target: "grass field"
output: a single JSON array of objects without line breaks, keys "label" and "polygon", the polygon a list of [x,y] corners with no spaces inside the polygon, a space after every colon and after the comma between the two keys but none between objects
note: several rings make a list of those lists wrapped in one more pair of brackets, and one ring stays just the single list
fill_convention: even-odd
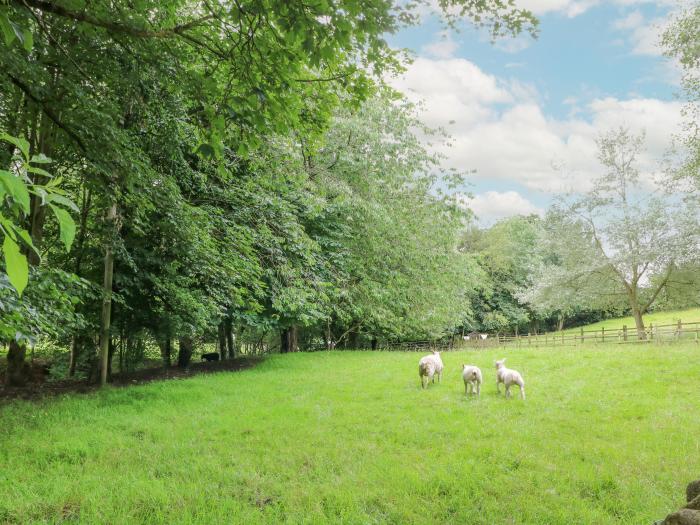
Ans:
[{"label": "grass field", "polygon": [[[152,384],[36,403],[16,402],[0,409],[0,523],[350,523],[568,524],[648,524],[680,506],[685,483],[700,476],[700,348],[691,344],[662,347],[599,346],[588,349],[524,350],[507,352],[508,364],[524,373],[528,400],[506,400],[496,395],[491,362],[504,351],[444,353],[445,373],[442,383],[421,392],[417,373],[418,353],[342,352],[272,356],[255,369]],[[485,378],[481,399],[465,399],[460,374],[461,362],[481,365]]]}]

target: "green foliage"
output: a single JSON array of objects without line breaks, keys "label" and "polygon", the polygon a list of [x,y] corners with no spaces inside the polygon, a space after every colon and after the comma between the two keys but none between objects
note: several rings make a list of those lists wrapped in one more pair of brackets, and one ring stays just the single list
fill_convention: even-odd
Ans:
[{"label": "green foliage", "polygon": [[[49,181],[45,184],[39,184],[32,181],[30,174],[36,174],[50,178],[50,174],[35,164],[49,164],[51,160],[44,156],[30,156],[30,144],[24,139],[11,136],[5,133],[0,133],[0,140],[10,144],[16,151],[10,160],[10,170],[0,169],[0,231],[4,235],[2,248],[6,272],[10,282],[20,296],[28,283],[29,271],[27,257],[19,248],[22,243],[27,250],[37,251],[29,234],[23,227],[23,223],[30,213],[30,194],[40,200],[36,206],[43,206],[45,202],[53,202],[74,208],[72,201],[64,196],[64,192],[59,188],[57,180]],[[75,232],[75,224],[69,213],[61,207],[51,204],[50,206],[59,222],[61,237],[69,251]]]},{"label": "green foliage", "polygon": [[[113,287],[101,295],[114,301],[110,319],[100,319],[102,297],[86,294],[73,312],[86,320],[72,335],[75,342],[96,340],[95,328],[109,324],[111,340],[137,345],[139,339],[152,337],[160,343],[180,337],[212,342],[224,320],[238,332],[267,335],[298,326],[309,346],[321,339],[434,337],[452,331],[469,308],[467,294],[477,270],[473,260],[457,251],[457,237],[466,213],[438,191],[440,174],[439,159],[425,152],[413,130],[427,132],[397,94],[384,93],[383,78],[402,69],[403,52],[387,45],[386,35],[418,20],[418,4],[380,0],[313,1],[245,0],[231,4],[177,0],[137,2],[127,8],[101,0],[84,7],[80,2],[27,0],[0,3],[0,128],[8,130],[9,147],[0,147],[3,213],[13,227],[2,223],[8,275],[19,291],[26,285],[28,266],[60,270],[98,286],[113,271]],[[439,4],[449,24],[466,17],[496,35],[536,30],[533,15],[497,0],[453,0]],[[115,254],[111,271],[106,252]]]},{"label": "green foliage", "polygon": [[696,191],[700,188],[700,47],[700,2],[695,1],[686,4],[665,31],[662,41],[666,54],[679,62],[683,72],[681,81],[687,101],[684,111],[686,128],[681,140],[684,147],[682,152],[686,154],[683,164],[676,169],[675,177],[691,181]]},{"label": "green foliage", "polygon": [[90,284],[72,275],[59,270],[33,269],[31,273],[32,284],[20,298],[8,276],[0,273],[0,316],[3,320],[0,324],[0,340],[4,341],[15,340],[33,346],[41,338],[47,338],[64,344],[73,332],[85,328],[88,321],[76,308],[82,303],[95,298],[96,294]]}]

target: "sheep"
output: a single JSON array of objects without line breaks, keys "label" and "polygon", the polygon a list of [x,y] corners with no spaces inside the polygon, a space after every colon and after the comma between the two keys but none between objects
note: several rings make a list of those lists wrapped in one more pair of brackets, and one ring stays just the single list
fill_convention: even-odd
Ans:
[{"label": "sheep", "polygon": [[525,399],[524,381],[520,373],[514,370],[509,369],[505,367],[504,363],[506,359],[504,358],[501,360],[495,362],[497,378],[497,390],[500,395],[500,383],[504,383],[506,389],[505,394],[506,398],[510,397],[510,389],[511,385],[515,384],[519,386],[521,399]]},{"label": "sheep", "polygon": [[438,382],[441,382],[441,377],[444,366],[440,356],[440,352],[434,350],[432,354],[424,357],[419,361],[419,375],[422,388],[426,388],[428,382],[435,382],[435,374],[438,378]]},{"label": "sheep", "polygon": [[480,388],[482,381],[482,372],[478,367],[470,365],[462,364],[463,370],[462,375],[465,386],[465,394],[467,397],[470,393],[470,391],[480,397]]}]

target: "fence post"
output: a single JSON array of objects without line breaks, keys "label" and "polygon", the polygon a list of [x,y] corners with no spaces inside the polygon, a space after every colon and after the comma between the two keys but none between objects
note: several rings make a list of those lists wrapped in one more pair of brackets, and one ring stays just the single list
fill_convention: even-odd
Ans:
[{"label": "fence post", "polygon": [[627,330],[627,326],[625,325],[623,325],[623,340],[626,342],[628,339]]}]

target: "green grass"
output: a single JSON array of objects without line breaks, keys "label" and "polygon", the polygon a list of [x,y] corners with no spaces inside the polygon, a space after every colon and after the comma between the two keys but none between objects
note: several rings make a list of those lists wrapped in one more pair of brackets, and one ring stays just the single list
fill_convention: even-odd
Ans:
[{"label": "green grass", "polygon": [[[651,322],[654,325],[668,325],[677,323],[679,319],[683,322],[700,322],[700,308],[691,308],[682,310],[653,312],[643,316],[645,324],[648,327]],[[600,330],[603,328],[613,330],[621,329],[625,324],[631,331],[636,326],[633,317],[629,316],[627,317],[609,319],[580,327],[565,329],[564,332],[571,333],[579,332],[582,327],[585,330]]]},{"label": "green grass", "polygon": [[[525,375],[528,400],[506,400],[496,395],[492,363],[504,350],[444,353],[446,369],[442,384],[420,391],[417,373],[418,353],[342,352],[273,356],[254,370],[203,376],[36,403],[17,402],[0,409],[0,523],[336,523],[357,524],[374,523],[563,524],[646,524],[680,506],[685,483],[700,476],[699,346],[689,345],[507,351],[508,363]],[[460,374],[462,361],[481,365],[485,378],[481,399],[465,399]]]}]

